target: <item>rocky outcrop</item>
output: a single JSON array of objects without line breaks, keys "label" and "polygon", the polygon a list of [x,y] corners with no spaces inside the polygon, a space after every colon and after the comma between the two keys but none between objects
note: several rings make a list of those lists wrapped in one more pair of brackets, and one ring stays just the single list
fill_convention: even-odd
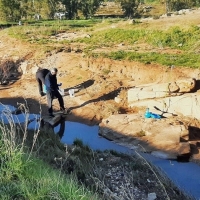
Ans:
[{"label": "rocky outcrop", "polygon": [[159,84],[150,84],[146,85],[138,86],[129,90],[128,91],[128,103],[130,107],[148,107],[151,111],[166,117],[177,115],[181,115],[190,117],[200,119],[200,116],[198,111],[200,108],[200,92],[191,93],[195,90],[196,83],[196,79],[186,79],[184,80],[177,80],[176,82]]},{"label": "rocky outcrop", "polygon": [[200,109],[200,93],[198,92],[196,93],[190,93],[179,96],[173,97],[168,97],[160,99],[153,99],[141,101],[138,101],[130,104],[130,107],[149,107],[151,112],[155,112],[165,117],[173,116],[177,115],[182,116],[180,115],[185,116],[193,118],[200,119],[199,111]]},{"label": "rocky outcrop", "polygon": [[175,96],[179,96],[185,93],[192,92],[190,91],[194,90],[196,81],[195,79],[186,79],[184,80],[180,80],[172,82],[167,83],[157,84],[156,83],[143,85],[137,86],[128,90],[128,103],[130,104],[136,101],[147,99],[164,98],[164,97]]},{"label": "rocky outcrop", "polygon": [[104,119],[100,125],[99,134],[102,136],[133,149],[135,149],[139,151],[148,152],[160,157],[170,159],[177,159],[185,156],[189,158],[191,154],[190,149],[190,145],[187,139],[181,139],[186,138],[189,134],[188,126],[174,117],[166,118],[162,118],[158,120],[154,119],[147,119],[141,114],[131,114],[129,115],[123,114],[119,115],[113,115],[106,119]]}]

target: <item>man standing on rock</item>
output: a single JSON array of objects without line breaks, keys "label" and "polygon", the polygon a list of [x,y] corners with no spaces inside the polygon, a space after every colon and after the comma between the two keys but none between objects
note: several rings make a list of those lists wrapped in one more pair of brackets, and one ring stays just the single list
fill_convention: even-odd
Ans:
[{"label": "man standing on rock", "polygon": [[39,92],[41,96],[44,96],[45,94],[43,91],[43,86],[45,83],[45,77],[50,71],[47,69],[41,69],[37,71],[36,74],[36,79],[38,83]]},{"label": "man standing on rock", "polygon": [[59,90],[58,86],[61,86],[61,84],[57,84],[57,78],[56,76],[58,71],[57,68],[52,68],[49,72],[45,77],[45,83],[47,94],[47,98],[48,108],[49,116],[54,117],[53,112],[52,103],[54,98],[58,98],[59,106],[60,104],[60,109],[61,111],[65,111],[64,103],[63,98],[58,90]]}]

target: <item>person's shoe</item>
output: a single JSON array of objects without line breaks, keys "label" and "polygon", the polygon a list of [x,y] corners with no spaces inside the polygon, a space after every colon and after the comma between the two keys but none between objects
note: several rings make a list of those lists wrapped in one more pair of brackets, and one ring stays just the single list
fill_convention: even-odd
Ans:
[{"label": "person's shoe", "polygon": [[51,117],[55,117],[55,114],[54,116],[51,112],[49,115]]},{"label": "person's shoe", "polygon": [[65,114],[70,114],[71,110],[69,109],[64,108],[60,108],[60,111],[64,112],[62,113]]},{"label": "person's shoe", "polygon": [[66,109],[64,108],[59,108],[61,109],[59,110],[64,112]]},{"label": "person's shoe", "polygon": [[42,92],[40,93],[41,97],[42,97],[46,95],[44,92]]},{"label": "person's shoe", "polygon": [[70,109],[66,109],[64,113],[68,115],[69,114],[71,113],[71,109],[69,108]]}]

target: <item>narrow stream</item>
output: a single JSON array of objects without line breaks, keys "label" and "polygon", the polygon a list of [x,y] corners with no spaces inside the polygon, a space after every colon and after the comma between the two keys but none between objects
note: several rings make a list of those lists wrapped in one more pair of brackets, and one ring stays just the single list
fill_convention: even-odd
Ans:
[{"label": "narrow stream", "polygon": [[[155,166],[161,170],[174,184],[187,194],[191,196],[195,200],[200,200],[200,166],[196,164],[191,162],[183,163],[178,162],[174,160],[167,160],[155,157],[150,154],[144,153],[140,153],[142,159],[151,162]],[[135,153],[134,151],[99,136],[98,134],[99,130],[99,126],[90,126],[74,122],[65,121],[64,123],[59,125],[54,128],[56,135],[61,130],[63,131],[61,141],[65,144],[73,144],[74,140],[78,139],[82,140],[84,144],[89,146],[92,150],[114,150],[118,152],[129,154]],[[38,130],[40,124],[39,115],[31,114],[22,114],[14,115],[8,114],[15,111],[15,107],[9,106],[0,105],[0,118],[2,122],[6,124],[10,122],[11,120],[15,123],[23,123],[27,120],[29,120],[28,129]]]},{"label": "narrow stream", "polygon": [[[71,122],[67,121],[65,123],[65,128],[63,137],[61,138],[61,142],[63,142],[65,144],[73,144],[74,140],[76,139],[80,139],[84,144],[89,146],[91,149],[96,150],[102,150],[100,151],[109,150],[114,150],[121,153],[125,153],[127,154],[134,153],[133,150],[131,150],[123,146],[117,144],[104,138],[99,136],[98,134],[99,130],[99,126],[98,125],[94,126],[90,126],[83,124],[75,122]],[[58,125],[58,126],[54,128],[55,133],[57,133],[60,129],[60,125]]]}]

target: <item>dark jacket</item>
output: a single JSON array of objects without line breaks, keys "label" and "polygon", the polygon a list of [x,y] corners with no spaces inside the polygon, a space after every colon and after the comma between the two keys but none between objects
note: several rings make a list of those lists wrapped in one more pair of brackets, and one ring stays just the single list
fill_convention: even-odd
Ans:
[{"label": "dark jacket", "polygon": [[47,92],[50,91],[54,91],[60,89],[58,88],[57,79],[56,75],[52,75],[50,71],[45,77],[45,84]]},{"label": "dark jacket", "polygon": [[50,72],[48,69],[42,69],[36,72],[36,79],[40,79],[44,85],[45,80],[45,76]]}]

